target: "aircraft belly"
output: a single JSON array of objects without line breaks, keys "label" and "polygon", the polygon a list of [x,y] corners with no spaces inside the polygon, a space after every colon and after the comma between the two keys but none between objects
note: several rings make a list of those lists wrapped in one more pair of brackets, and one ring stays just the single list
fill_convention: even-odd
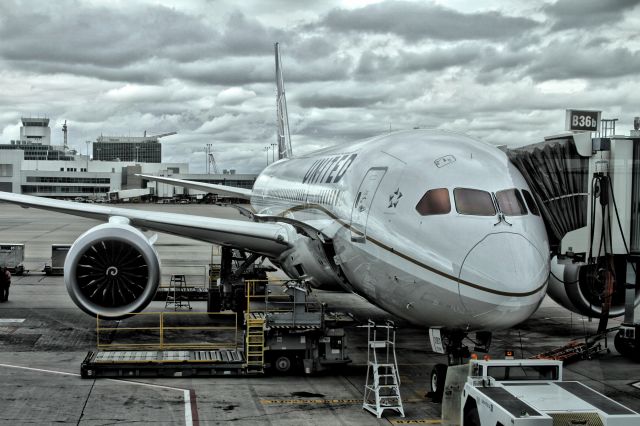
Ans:
[{"label": "aircraft belly", "polygon": [[442,325],[452,328],[479,329],[491,330],[508,328],[525,320],[536,310],[544,296],[544,291],[539,291],[527,296],[511,296],[491,293],[484,290],[460,285],[454,276],[423,268],[398,256],[380,249],[368,241],[360,244],[338,238],[335,243],[342,270],[355,291],[378,306],[399,317],[411,322],[425,327]]},{"label": "aircraft belly", "polygon": [[412,323],[426,327],[440,325],[466,328],[469,324],[465,316],[465,310],[459,299],[457,283],[441,276],[405,263],[398,259],[383,258],[370,251],[371,244],[356,245],[344,242],[336,244],[340,259],[342,269],[356,292],[391,313]]}]

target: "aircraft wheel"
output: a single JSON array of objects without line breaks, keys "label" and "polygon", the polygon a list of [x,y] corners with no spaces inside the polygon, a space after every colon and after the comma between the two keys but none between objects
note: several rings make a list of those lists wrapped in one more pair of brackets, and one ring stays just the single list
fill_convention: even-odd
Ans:
[{"label": "aircraft wheel", "polygon": [[636,362],[640,362],[640,348],[636,344],[635,340],[628,339],[622,337],[621,330],[615,336],[614,341],[614,345],[617,351],[623,356],[632,360]]},{"label": "aircraft wheel", "polygon": [[430,375],[431,381],[430,380],[431,385],[432,399],[435,402],[441,402],[443,397],[446,375],[448,367],[444,364],[436,364],[432,370]]},{"label": "aircraft wheel", "polygon": [[481,424],[477,407],[474,403],[473,406],[469,409],[465,411],[463,421],[463,425],[466,426],[481,426]]}]

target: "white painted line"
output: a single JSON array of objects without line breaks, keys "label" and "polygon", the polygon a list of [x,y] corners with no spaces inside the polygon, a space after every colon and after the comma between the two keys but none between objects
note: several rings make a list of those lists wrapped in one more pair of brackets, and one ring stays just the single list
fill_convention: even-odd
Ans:
[{"label": "white painted line", "polygon": [[21,323],[25,321],[25,319],[23,318],[0,318],[0,323]]},{"label": "white painted line", "polygon": [[184,395],[185,407],[184,411],[185,419],[185,424],[190,426],[193,425],[191,406],[190,391],[188,390],[184,390]]},{"label": "white painted line", "polygon": [[0,367],[13,368],[17,369],[21,369],[40,372],[55,374],[66,375],[77,376],[78,378],[81,374],[58,371],[42,369],[28,367],[12,365],[4,364],[0,364]]},{"label": "white painted line", "polygon": [[[193,426],[190,391],[185,389],[166,386],[125,380],[107,379],[112,382],[115,382],[131,384],[149,387],[158,388],[183,392],[184,403],[185,426]],[[81,374],[58,371],[13,365],[5,364],[0,363],[0,367],[19,369],[54,374],[75,376],[80,378]]]},{"label": "white painted line", "polygon": [[640,389],[640,382],[635,382],[637,383],[633,383],[630,385],[636,388]]},{"label": "white painted line", "polygon": [[142,386],[157,388],[177,391],[182,392],[187,390],[183,388],[172,387],[168,386],[153,384],[134,381],[122,379],[105,379],[105,380],[114,382],[119,383],[130,384],[134,384]]}]

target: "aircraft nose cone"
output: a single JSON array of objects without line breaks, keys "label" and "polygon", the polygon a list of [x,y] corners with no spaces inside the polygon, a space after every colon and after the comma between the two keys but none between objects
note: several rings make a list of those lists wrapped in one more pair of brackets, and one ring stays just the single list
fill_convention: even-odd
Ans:
[{"label": "aircraft nose cone", "polygon": [[549,267],[548,260],[533,244],[522,235],[514,233],[497,233],[488,235],[470,250],[462,264],[459,277],[459,290],[463,305],[474,315],[481,316],[497,310],[506,322],[514,324],[527,318],[536,309],[544,295],[543,287],[548,276]]}]

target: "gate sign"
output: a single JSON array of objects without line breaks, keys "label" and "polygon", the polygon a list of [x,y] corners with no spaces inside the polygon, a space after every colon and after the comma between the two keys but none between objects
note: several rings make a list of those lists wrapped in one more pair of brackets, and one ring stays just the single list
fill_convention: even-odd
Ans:
[{"label": "gate sign", "polygon": [[566,123],[565,128],[569,131],[588,131],[595,132],[599,131],[601,116],[601,111],[594,111],[574,110],[566,109]]}]

